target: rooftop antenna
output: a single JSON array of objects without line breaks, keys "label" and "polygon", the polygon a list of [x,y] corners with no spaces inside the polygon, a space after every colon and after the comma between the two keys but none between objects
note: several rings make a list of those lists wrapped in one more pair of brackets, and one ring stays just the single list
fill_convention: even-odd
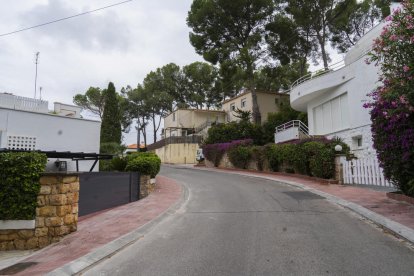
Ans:
[{"label": "rooftop antenna", "polygon": [[37,73],[38,69],[39,57],[40,52],[36,52],[35,57],[35,63],[36,67],[35,76],[35,89],[34,98],[36,99],[37,83]]}]

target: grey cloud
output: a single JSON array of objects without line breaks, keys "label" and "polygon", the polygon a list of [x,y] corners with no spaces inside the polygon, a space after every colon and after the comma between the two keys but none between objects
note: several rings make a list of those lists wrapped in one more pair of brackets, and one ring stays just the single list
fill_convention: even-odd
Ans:
[{"label": "grey cloud", "polygon": [[[70,42],[74,42],[87,49],[102,49],[111,50],[118,49],[123,50],[128,49],[130,33],[128,26],[113,10],[106,10],[77,17],[38,28],[33,34],[42,38],[49,38],[63,46],[67,45]],[[25,26],[30,26],[70,16],[89,10],[89,7],[82,10],[77,10],[69,6],[66,1],[60,0],[49,0],[46,5],[38,5],[24,14],[22,22]]]}]

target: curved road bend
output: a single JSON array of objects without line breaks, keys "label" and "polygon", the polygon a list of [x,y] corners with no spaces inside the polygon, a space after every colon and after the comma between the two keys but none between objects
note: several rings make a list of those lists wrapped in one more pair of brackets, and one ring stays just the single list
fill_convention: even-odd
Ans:
[{"label": "curved road bend", "polygon": [[414,275],[414,251],[404,243],[385,233],[353,214],[328,202],[323,198],[313,194],[271,181],[217,172],[200,171],[183,168],[163,167],[161,174],[186,185],[189,190],[189,199],[179,210],[159,223],[143,238],[85,273],[87,275],[258,275]]}]

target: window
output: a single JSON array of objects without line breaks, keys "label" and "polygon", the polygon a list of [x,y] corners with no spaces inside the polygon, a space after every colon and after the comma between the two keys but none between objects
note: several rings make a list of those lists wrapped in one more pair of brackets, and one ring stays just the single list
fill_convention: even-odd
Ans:
[{"label": "window", "polygon": [[241,108],[245,108],[246,106],[247,101],[245,97],[244,99],[241,100]]},{"label": "window", "polygon": [[230,109],[231,111],[235,111],[235,104],[234,103],[230,105]]},{"label": "window", "polygon": [[173,116],[173,120],[175,123],[176,117],[176,115],[174,111]]},{"label": "window", "polygon": [[349,127],[349,120],[347,95],[346,93],[342,95],[324,103],[318,106],[313,109],[314,121],[314,130],[315,134],[320,135],[326,134],[342,130]]},{"label": "window", "polygon": [[279,105],[279,99],[277,97],[275,100],[275,104],[278,105]]},{"label": "window", "polygon": [[358,149],[362,148],[363,144],[363,139],[361,135],[353,137],[352,136],[353,148],[354,149]]}]

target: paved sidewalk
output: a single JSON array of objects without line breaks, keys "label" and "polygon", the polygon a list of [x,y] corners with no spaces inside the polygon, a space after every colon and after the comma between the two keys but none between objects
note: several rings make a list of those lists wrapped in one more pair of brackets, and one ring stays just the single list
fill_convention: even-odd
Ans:
[{"label": "paved sidewalk", "polygon": [[[224,169],[200,167],[193,167],[193,169],[197,169],[213,171],[218,171],[258,177],[279,181],[301,187],[304,187],[330,195],[342,200],[353,203],[366,209],[378,215],[379,221],[369,217],[368,218],[379,224],[384,224],[382,217],[407,227],[414,234],[414,205],[403,202],[401,202],[391,199],[386,196],[386,191],[377,190],[345,185],[325,184],[321,184],[314,180],[303,179],[298,177],[273,174],[271,173],[250,171],[234,169]],[[400,228],[391,229],[387,223],[385,223],[384,227],[388,228],[398,234],[403,234],[399,231]],[[413,242],[414,235],[409,233],[409,237],[402,235],[405,238]],[[343,204],[336,202],[346,207],[350,207],[347,203]],[[359,212],[359,210],[353,210],[365,216],[364,212]]]},{"label": "paved sidewalk", "polygon": [[92,215],[80,219],[78,223],[78,230],[56,243],[34,253],[29,257],[19,262],[36,262],[37,264],[26,269],[15,275],[43,275],[88,254],[144,225],[158,217],[170,208],[181,197],[182,187],[172,180],[158,175],[156,190],[146,198],[141,200]]}]

